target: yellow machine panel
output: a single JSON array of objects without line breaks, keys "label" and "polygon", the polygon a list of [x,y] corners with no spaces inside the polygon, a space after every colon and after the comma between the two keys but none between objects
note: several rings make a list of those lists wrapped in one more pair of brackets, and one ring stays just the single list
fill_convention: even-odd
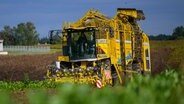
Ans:
[{"label": "yellow machine panel", "polygon": [[98,11],[94,10],[90,10],[80,19],[74,23],[65,23],[62,29],[63,36],[62,37],[62,49],[63,55],[58,57],[58,61],[49,69],[47,75],[50,80],[61,82],[84,83],[94,84],[99,88],[109,84],[109,85],[113,85],[118,82],[122,84],[127,76],[125,75],[130,75],[133,73],[138,73],[142,74],[151,72],[150,53],[149,41],[148,37],[140,28],[137,21],[144,20],[145,18],[143,11],[132,8],[118,8],[117,12],[113,18],[109,18],[104,15]]}]

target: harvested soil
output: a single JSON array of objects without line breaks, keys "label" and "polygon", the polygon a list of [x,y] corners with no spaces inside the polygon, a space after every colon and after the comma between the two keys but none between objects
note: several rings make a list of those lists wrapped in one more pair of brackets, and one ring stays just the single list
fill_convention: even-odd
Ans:
[{"label": "harvested soil", "polygon": [[151,52],[151,62],[152,70],[152,74],[154,74],[154,75],[161,72],[167,68],[168,66],[168,61],[169,57],[173,50],[174,49],[168,48],[159,48],[155,49],[152,49]]},{"label": "harvested soil", "polygon": [[58,54],[47,54],[43,55],[20,55],[14,56],[10,55],[6,56],[0,56],[0,80],[7,81],[21,81],[26,79],[33,80],[43,80],[45,75],[46,75],[47,68],[46,67],[54,61],[58,59],[57,58]]},{"label": "harvested soil", "polygon": [[[45,75],[46,75],[47,67],[49,65],[54,61],[57,60],[57,56],[60,54],[47,54],[43,55],[20,55],[14,56],[10,55],[6,56],[0,56],[0,80],[7,81],[22,81],[28,78],[30,80],[43,80]],[[152,74],[156,74],[161,72],[167,67],[168,63],[168,59],[173,50],[174,49],[168,48],[158,48],[156,49],[152,49],[151,52],[151,58]]]}]

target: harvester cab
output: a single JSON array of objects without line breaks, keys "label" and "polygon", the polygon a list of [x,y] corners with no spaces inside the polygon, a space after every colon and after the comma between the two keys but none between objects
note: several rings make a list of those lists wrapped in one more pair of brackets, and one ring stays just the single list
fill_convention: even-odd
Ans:
[{"label": "harvester cab", "polygon": [[134,73],[151,73],[150,57],[149,40],[147,36],[140,28],[137,21],[145,19],[143,12],[139,10],[126,8],[118,8],[116,15],[112,18],[107,17],[103,14],[95,10],[90,10],[80,19],[74,23],[67,23],[63,26],[62,33],[62,55],[58,57],[58,61],[55,63],[55,67],[51,67],[47,72],[48,79],[58,82],[64,83],[68,82],[73,83],[86,83],[95,85],[100,88],[106,85],[113,85],[117,82],[121,84],[125,81],[126,76],[130,76]]},{"label": "harvester cab", "polygon": [[71,62],[84,61],[90,61],[95,59],[96,57],[96,46],[95,33],[95,29],[91,27],[85,27],[87,28],[79,29],[67,29],[66,31],[68,35],[67,34],[68,38],[68,45],[69,49],[68,51],[70,59]]}]

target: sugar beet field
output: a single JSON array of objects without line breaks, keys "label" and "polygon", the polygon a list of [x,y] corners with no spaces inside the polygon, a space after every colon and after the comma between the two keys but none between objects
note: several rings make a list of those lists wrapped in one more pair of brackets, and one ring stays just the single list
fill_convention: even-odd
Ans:
[{"label": "sugar beet field", "polygon": [[152,71],[152,75],[144,76],[136,76],[131,80],[123,86],[116,86],[114,87],[110,86],[100,89],[98,89],[92,86],[86,85],[60,84],[52,82],[48,82],[43,79],[46,74],[46,67],[51,63],[56,60],[59,53],[53,54],[19,55],[14,55],[0,56],[0,93],[0,103],[3,104],[66,104],[76,103],[85,104],[106,104],[118,103],[146,104],[174,104],[172,103],[180,104],[184,104],[184,80],[183,76],[184,68],[184,54],[183,56],[184,51],[183,41],[151,41],[151,53]]}]

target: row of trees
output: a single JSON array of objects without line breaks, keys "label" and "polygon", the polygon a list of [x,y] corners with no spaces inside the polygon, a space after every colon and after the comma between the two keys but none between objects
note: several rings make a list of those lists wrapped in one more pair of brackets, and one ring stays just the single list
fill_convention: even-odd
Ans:
[{"label": "row of trees", "polygon": [[36,28],[33,23],[29,22],[25,23],[21,23],[17,25],[18,26],[12,28],[9,26],[4,26],[4,28],[1,32],[0,30],[0,39],[1,37],[4,41],[4,44],[7,45],[33,45],[38,44],[39,40],[39,35],[36,30]]},{"label": "row of trees", "polygon": [[[48,37],[44,37],[40,39],[39,36],[38,31],[37,33],[36,28],[32,22],[27,22],[25,23],[21,23],[17,25],[18,26],[12,28],[9,26],[4,26],[4,29],[0,31],[0,39],[1,37],[4,41],[4,45],[35,45],[39,43],[43,44],[48,43],[50,41]],[[184,28],[183,26],[180,26],[176,27],[171,35],[160,34],[156,36],[150,36],[148,37],[152,40],[169,40],[184,39]],[[52,38],[53,43],[55,43],[56,44],[61,42],[61,40],[57,35],[53,35]]]},{"label": "row of trees", "polygon": [[179,26],[177,27],[176,27],[171,35],[160,34],[156,36],[149,36],[150,40],[173,40],[184,39],[184,27],[183,26]]},{"label": "row of trees", "polygon": [[[14,27],[6,26],[4,26],[3,30],[0,31],[0,39],[2,38],[4,41],[4,45],[37,45],[39,43],[41,44],[50,43],[50,39],[49,38],[51,37],[45,37],[39,38],[39,35],[34,24],[31,22],[27,22],[25,23],[21,23]],[[52,43],[56,44],[61,43],[61,38],[54,34],[52,36],[52,40],[53,42]]]}]

